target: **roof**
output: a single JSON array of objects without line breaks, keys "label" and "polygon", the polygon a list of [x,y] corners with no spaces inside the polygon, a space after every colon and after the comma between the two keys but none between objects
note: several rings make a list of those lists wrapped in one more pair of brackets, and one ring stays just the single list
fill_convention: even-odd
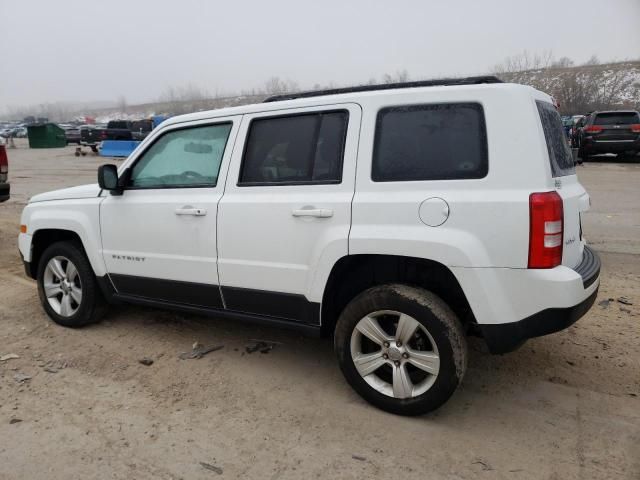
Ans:
[{"label": "roof", "polygon": [[[455,89],[491,90],[496,89],[515,89],[536,92],[532,87],[528,86],[497,81],[477,81],[481,79],[493,78],[495,77],[470,77],[465,79],[455,79],[420,82],[409,82],[401,84],[390,84],[381,88],[370,88],[382,86],[373,86],[353,87],[346,89],[337,89],[302,93],[293,98],[288,98],[292,95],[279,96],[275,99],[261,103],[250,104],[191,113],[172,117],[163,122],[161,126],[167,126],[194,121],[205,120],[222,117],[308,107],[321,106],[330,103],[356,103],[372,98],[383,96],[398,96],[409,93],[406,90],[417,93],[436,91],[442,92]],[[547,96],[540,91],[539,95]]]},{"label": "roof", "polygon": [[383,84],[365,85],[350,87],[291,93],[268,97],[264,102],[270,102],[330,95],[350,93],[408,88],[443,86],[470,85],[500,83],[503,82],[495,76],[479,76],[475,77],[471,77],[448,79],[443,79]]},{"label": "roof", "polygon": [[608,110],[606,111],[597,111],[591,113],[593,114],[638,114],[639,112],[635,110]]}]

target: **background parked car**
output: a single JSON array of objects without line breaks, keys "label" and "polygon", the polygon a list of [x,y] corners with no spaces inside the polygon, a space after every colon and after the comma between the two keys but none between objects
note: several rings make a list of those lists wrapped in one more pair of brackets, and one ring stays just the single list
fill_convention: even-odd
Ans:
[{"label": "background parked car", "polygon": [[577,140],[577,136],[578,126],[585,117],[584,115],[573,115],[572,118],[572,125],[570,129],[569,136],[570,142],[572,148],[578,148]]},{"label": "background parked car", "polygon": [[96,153],[98,152],[98,144],[105,139],[106,135],[106,125],[102,124],[95,124],[93,125],[85,125],[80,128],[80,145],[90,147],[93,152]]},{"label": "background parked car", "polygon": [[628,110],[594,112],[586,119],[580,138],[579,157],[586,161],[592,154],[611,153],[634,156],[640,152],[640,112]]},{"label": "background parked car", "polygon": [[574,132],[572,138],[572,148],[579,148],[582,140],[582,135],[584,126],[588,119],[590,114],[588,114],[579,119],[574,128]]},{"label": "background parked car", "polygon": [[569,138],[571,134],[571,130],[573,126],[573,118],[570,116],[562,116],[561,119],[564,132],[566,137]]},{"label": "background parked car", "polygon": [[131,125],[132,138],[135,140],[143,140],[152,131],[153,127],[153,121],[149,119],[145,119],[143,120],[133,121]]},{"label": "background parked car", "polygon": [[133,140],[132,131],[132,122],[127,120],[117,120],[108,122],[104,137],[104,140]]},{"label": "background parked car", "polygon": [[79,126],[69,126],[64,128],[67,144],[76,143],[74,144],[80,145],[81,139],[81,134]]}]

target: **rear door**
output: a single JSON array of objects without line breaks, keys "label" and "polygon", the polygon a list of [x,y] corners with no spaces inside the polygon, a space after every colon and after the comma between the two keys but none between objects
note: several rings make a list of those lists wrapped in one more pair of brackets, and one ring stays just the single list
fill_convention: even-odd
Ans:
[{"label": "rear door", "polygon": [[337,105],[244,115],[231,164],[224,194],[219,204],[218,223],[218,266],[224,301],[227,309],[246,313],[259,314],[318,325],[322,290],[317,279],[326,278],[336,259],[348,255],[348,237],[351,220],[351,202],[354,194],[355,166],[361,111],[358,105],[343,104]]},{"label": "rear door", "polygon": [[563,255],[562,264],[568,267],[573,268],[579,264],[582,258],[583,244],[581,225],[581,213],[589,209],[590,204],[589,197],[583,186],[579,182],[575,170],[573,157],[565,136],[561,119],[556,109],[551,103],[536,101],[537,106],[540,117],[549,158],[551,173],[554,180],[557,192],[563,200],[564,219],[563,232]]}]

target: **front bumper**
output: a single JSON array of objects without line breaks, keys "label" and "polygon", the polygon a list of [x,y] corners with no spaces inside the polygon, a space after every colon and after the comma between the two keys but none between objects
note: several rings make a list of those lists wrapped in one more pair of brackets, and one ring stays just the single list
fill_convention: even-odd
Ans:
[{"label": "front bumper", "polygon": [[598,254],[587,246],[585,246],[582,262],[574,269],[582,278],[583,287],[592,291],[586,298],[573,306],[561,308],[548,308],[516,322],[497,324],[485,324],[479,326],[491,353],[498,354],[510,352],[522,345],[528,339],[554,333],[569,327],[586,314],[593,304],[597,296],[599,286],[600,260]]}]

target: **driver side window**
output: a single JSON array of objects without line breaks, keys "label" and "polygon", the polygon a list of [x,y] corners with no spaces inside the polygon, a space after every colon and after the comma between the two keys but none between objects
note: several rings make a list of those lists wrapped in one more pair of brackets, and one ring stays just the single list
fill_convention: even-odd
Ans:
[{"label": "driver side window", "polygon": [[130,187],[137,188],[211,187],[216,186],[220,166],[232,124],[220,124],[185,128],[168,132],[157,139],[143,154],[133,167],[129,183]]}]

